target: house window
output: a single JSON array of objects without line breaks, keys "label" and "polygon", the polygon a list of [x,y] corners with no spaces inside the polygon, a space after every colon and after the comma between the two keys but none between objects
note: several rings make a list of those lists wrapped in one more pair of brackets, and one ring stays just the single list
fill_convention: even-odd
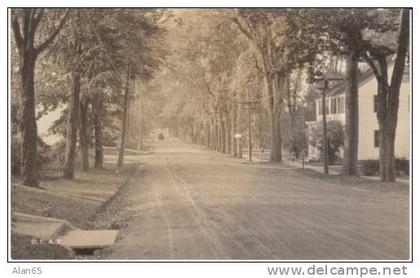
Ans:
[{"label": "house window", "polygon": [[320,99],[317,101],[318,115],[322,115],[322,102]]},{"label": "house window", "polygon": [[330,102],[330,99],[329,98],[325,100],[325,108],[326,114],[330,114],[329,108],[330,104],[329,106]]},{"label": "house window", "polygon": [[374,146],[375,148],[379,147],[380,143],[380,135],[379,130],[374,130]]},{"label": "house window", "polygon": [[339,96],[338,98],[337,96],[337,113],[340,114],[344,113],[344,98],[343,96]]},{"label": "house window", "polygon": [[377,113],[379,110],[379,102],[378,95],[374,95],[374,113]]},{"label": "house window", "polygon": [[333,98],[331,98],[331,114],[336,114],[337,112],[337,98],[335,97]]}]

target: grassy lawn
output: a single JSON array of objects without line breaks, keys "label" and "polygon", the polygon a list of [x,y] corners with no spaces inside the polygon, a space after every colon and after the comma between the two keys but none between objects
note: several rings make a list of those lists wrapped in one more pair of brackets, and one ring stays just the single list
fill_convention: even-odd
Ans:
[{"label": "grassy lawn", "polygon": [[[35,189],[19,185],[19,181],[16,177],[12,178],[11,195],[11,208],[12,212],[17,212],[40,216],[57,218],[66,220],[78,228],[85,229],[89,229],[96,228],[94,220],[98,213],[104,210],[106,205],[120,189],[134,172],[138,165],[137,163],[125,163],[122,173],[116,174],[114,163],[105,163],[103,169],[91,169],[87,172],[76,171],[74,180],[67,180],[62,178],[62,168],[51,166],[42,170],[40,183],[40,187]],[[35,245],[31,243],[31,238],[27,236],[16,235],[12,234],[11,242],[13,259],[67,259],[72,258],[73,254],[64,247],[54,244],[49,244]],[[101,228],[111,228],[113,224],[104,222]]]},{"label": "grassy lawn", "polygon": [[357,176],[335,175],[325,175],[310,169],[297,169],[295,170],[305,175],[313,178],[322,180],[324,182],[342,186],[345,186],[377,191],[386,192],[394,191],[401,192],[405,194],[409,194],[409,187],[407,184],[400,182],[383,182],[379,180],[372,180]]},{"label": "grassy lawn", "polygon": [[121,174],[117,175],[112,165],[104,165],[108,168],[100,169],[90,169],[88,173],[77,172],[74,180],[68,180],[58,177],[61,173],[60,168],[53,171],[49,169],[53,174],[48,177],[40,180],[40,190],[35,190],[22,186],[12,186],[11,198],[12,204],[12,212],[19,212],[41,216],[65,219],[79,228],[85,228],[89,227],[90,220],[95,215],[97,210],[110,198],[114,195],[136,168],[136,164],[127,164]]}]

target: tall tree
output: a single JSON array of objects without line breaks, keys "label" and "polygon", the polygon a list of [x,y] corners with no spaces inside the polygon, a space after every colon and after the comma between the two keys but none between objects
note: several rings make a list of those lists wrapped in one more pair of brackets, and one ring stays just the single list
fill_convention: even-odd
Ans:
[{"label": "tall tree", "polygon": [[129,85],[130,79],[135,80],[149,81],[161,64],[165,54],[160,41],[165,32],[163,28],[159,25],[160,20],[166,17],[165,11],[161,11],[150,9],[139,12],[130,10],[115,10],[111,17],[113,20],[112,25],[117,29],[121,47],[117,51],[123,58],[126,70],[122,71],[126,79],[125,93],[122,108],[122,118],[119,155],[118,162],[118,171],[123,166],[124,156],[125,141],[127,129],[127,121],[129,97]]},{"label": "tall tree", "polygon": [[123,165],[125,148],[127,129],[127,121],[129,100],[130,82],[130,64],[128,63],[127,62],[126,79],[123,107],[123,115],[121,123],[121,136],[119,148],[118,159],[117,169],[120,171]]},{"label": "tall tree", "polygon": [[300,10],[299,13],[300,22],[308,32],[315,34],[320,38],[317,43],[321,45],[320,49],[324,54],[327,50],[331,55],[344,55],[346,63],[345,83],[346,81],[345,100],[345,130],[344,143],[343,166],[343,173],[349,175],[357,175],[358,153],[359,120],[358,103],[358,65],[360,58],[363,43],[362,34],[364,30],[372,25],[372,18],[369,14],[369,9],[315,9],[311,10]]},{"label": "tall tree", "polygon": [[319,40],[315,33],[309,32],[305,25],[300,21],[301,17],[298,17],[298,11],[273,9],[265,9],[253,10],[241,9],[232,19],[241,31],[250,41],[259,57],[259,67],[264,80],[265,86],[267,104],[270,119],[271,137],[271,161],[282,161],[282,146],[281,123],[280,119],[283,112],[284,100],[287,89],[287,77],[293,69],[302,67],[303,64],[309,63],[314,59],[318,49],[317,41]]},{"label": "tall tree", "polygon": [[232,18],[240,30],[249,40],[253,45],[259,54],[260,62],[263,73],[266,95],[268,102],[268,109],[270,117],[271,139],[271,161],[282,161],[282,143],[280,123],[281,109],[283,99],[281,95],[284,88],[284,83],[285,79],[282,70],[279,65],[284,59],[284,48],[279,48],[274,40],[273,29],[273,25],[277,22],[274,17],[269,15],[263,10],[256,12],[244,10],[240,10],[237,16]]},{"label": "tall tree", "polygon": [[[388,40],[384,39],[384,32],[377,33],[374,37],[366,38],[364,44],[364,49],[362,56],[370,66],[378,82],[378,99],[379,103],[378,108],[377,117],[379,125],[380,134],[379,138],[380,142],[379,146],[380,174],[382,181],[395,181],[395,141],[399,102],[400,89],[403,78],[410,38],[410,11],[404,8],[401,12],[398,35],[389,34],[392,30],[392,25],[382,30],[388,32]],[[390,80],[388,77],[388,71],[389,63],[387,57],[396,53],[395,61]],[[392,22],[390,14],[390,11],[382,11],[384,14],[381,21],[377,19],[377,24],[384,28],[384,20],[386,17],[386,22]]]},{"label": "tall tree", "polygon": [[47,38],[36,46],[35,41],[38,33],[37,31],[41,22],[44,17],[44,9],[12,9],[12,26],[15,42],[17,46],[20,58],[21,96],[20,94],[21,104],[21,113],[20,124],[22,141],[21,174],[21,180],[22,184],[35,187],[38,187],[37,154],[37,128],[35,116],[35,93],[34,89],[35,73],[35,65],[37,57],[52,43],[64,25],[69,12],[67,10],[57,26]]},{"label": "tall tree", "polygon": [[67,119],[67,135],[65,155],[65,160],[63,170],[63,177],[67,179],[74,179],[76,149],[77,141],[77,135],[79,124],[79,116],[80,94],[82,71],[82,44],[80,36],[80,11],[76,11],[75,15],[72,19],[72,39],[73,41],[71,45],[73,50],[73,54],[71,74],[71,91],[68,116]]}]

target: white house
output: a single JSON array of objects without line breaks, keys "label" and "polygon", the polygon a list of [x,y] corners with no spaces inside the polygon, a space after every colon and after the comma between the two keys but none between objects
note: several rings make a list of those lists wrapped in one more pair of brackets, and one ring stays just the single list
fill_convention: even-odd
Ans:
[{"label": "white house", "polygon": [[[359,133],[358,160],[375,159],[379,159],[379,128],[376,115],[377,95],[377,81],[371,71],[367,71],[359,76]],[[395,157],[409,159],[410,153],[410,94],[409,67],[407,66],[405,71],[403,80],[400,91],[400,101],[396,131],[395,150]],[[339,86],[335,86],[326,92],[326,115],[327,121],[338,120],[344,125],[346,120],[345,115],[345,99],[344,95],[345,87],[342,81]],[[316,101],[316,120],[307,122],[309,139],[313,136],[316,126],[322,122],[322,100],[320,96]],[[318,160],[321,154],[317,148],[309,144],[308,151],[308,159]],[[390,79],[392,73],[393,63],[390,63],[388,70],[388,75]]]}]

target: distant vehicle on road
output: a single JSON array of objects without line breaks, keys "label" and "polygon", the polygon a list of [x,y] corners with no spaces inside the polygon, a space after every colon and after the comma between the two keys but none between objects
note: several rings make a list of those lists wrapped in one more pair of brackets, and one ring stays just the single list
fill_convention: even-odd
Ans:
[{"label": "distant vehicle on road", "polygon": [[158,138],[160,141],[164,140],[165,138],[163,134],[164,133],[159,133]]}]

